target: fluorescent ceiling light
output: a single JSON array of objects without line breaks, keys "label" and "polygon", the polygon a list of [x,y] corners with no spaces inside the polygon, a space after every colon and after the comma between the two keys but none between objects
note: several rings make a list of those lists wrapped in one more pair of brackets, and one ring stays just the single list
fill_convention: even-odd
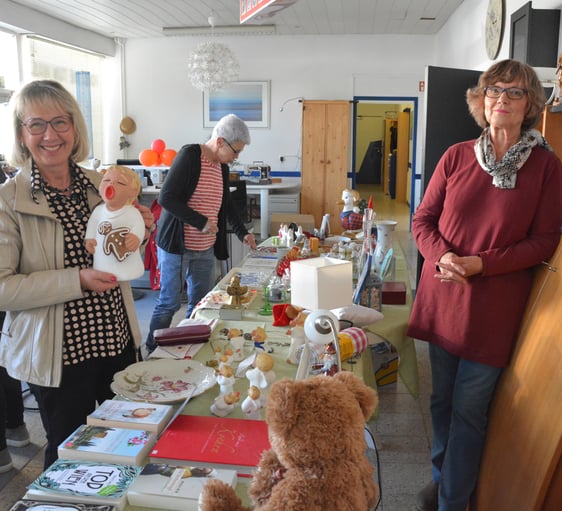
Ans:
[{"label": "fluorescent ceiling light", "polygon": [[276,35],[276,25],[228,25],[226,26],[204,27],[163,27],[162,31],[165,36],[177,36],[181,35],[198,36],[215,36],[238,35]]}]

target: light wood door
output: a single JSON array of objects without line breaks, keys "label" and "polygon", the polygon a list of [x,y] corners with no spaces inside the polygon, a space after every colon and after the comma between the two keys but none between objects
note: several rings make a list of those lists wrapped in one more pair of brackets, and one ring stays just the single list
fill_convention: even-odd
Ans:
[{"label": "light wood door", "polygon": [[562,111],[556,112],[552,112],[551,107],[547,106],[543,112],[541,124],[539,127],[543,135],[554,150],[558,157],[562,159]]},{"label": "light wood door", "polygon": [[491,407],[488,433],[477,490],[470,509],[476,511],[520,510],[531,511],[551,511],[562,509],[562,471],[560,463],[562,451],[562,371],[560,365],[562,358],[562,338],[560,324],[562,305],[562,243],[549,263],[556,271],[551,270],[545,265],[538,270],[510,366],[504,371]]},{"label": "light wood door", "polygon": [[339,217],[341,210],[340,200],[342,191],[347,187],[347,176],[349,164],[349,145],[350,105],[349,101],[323,101],[305,100],[303,104],[301,212],[301,213],[314,215],[316,227],[320,227],[322,218],[325,213],[329,213],[331,230],[335,233],[341,232]]}]

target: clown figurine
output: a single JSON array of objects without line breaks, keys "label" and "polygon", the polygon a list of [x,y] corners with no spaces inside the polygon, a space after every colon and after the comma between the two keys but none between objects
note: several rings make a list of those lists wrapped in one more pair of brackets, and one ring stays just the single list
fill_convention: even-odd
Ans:
[{"label": "clown figurine", "polygon": [[144,274],[145,268],[139,249],[145,233],[145,225],[141,214],[134,205],[141,188],[141,183],[137,173],[127,167],[119,166],[112,166],[105,170],[99,189],[100,194],[104,202],[95,208],[88,222],[85,240],[86,249],[93,256],[93,268],[99,270],[113,273],[119,281],[124,281],[138,278]]}]

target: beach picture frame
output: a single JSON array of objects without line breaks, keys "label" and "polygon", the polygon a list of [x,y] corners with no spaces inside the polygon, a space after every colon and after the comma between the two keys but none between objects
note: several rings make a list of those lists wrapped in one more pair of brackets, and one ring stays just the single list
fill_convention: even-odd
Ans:
[{"label": "beach picture frame", "polygon": [[270,120],[270,81],[265,79],[260,81],[238,81],[232,82],[220,90],[203,92],[203,100],[204,128],[213,127],[219,119],[228,114],[233,113],[245,121],[249,128],[268,128]]}]

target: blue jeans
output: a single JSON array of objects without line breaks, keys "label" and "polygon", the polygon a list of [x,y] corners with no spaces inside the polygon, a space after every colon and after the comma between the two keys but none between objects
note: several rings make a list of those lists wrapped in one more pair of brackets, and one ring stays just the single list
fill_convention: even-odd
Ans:
[{"label": "blue jeans", "polygon": [[439,484],[439,511],[464,511],[476,484],[487,430],[489,405],[492,399],[502,369],[470,361],[453,355],[440,347],[430,344],[429,351],[432,373],[431,415],[433,428],[432,459],[432,479]]},{"label": "blue jeans", "polygon": [[154,330],[170,327],[174,314],[180,309],[184,283],[187,285],[187,302],[186,319],[190,316],[197,303],[204,297],[213,286],[215,261],[213,248],[203,251],[184,250],[184,254],[173,254],[157,247],[158,266],[160,270],[160,293],[151,317],[146,343],[146,347],[149,352],[153,351],[156,347],[153,336]]}]

